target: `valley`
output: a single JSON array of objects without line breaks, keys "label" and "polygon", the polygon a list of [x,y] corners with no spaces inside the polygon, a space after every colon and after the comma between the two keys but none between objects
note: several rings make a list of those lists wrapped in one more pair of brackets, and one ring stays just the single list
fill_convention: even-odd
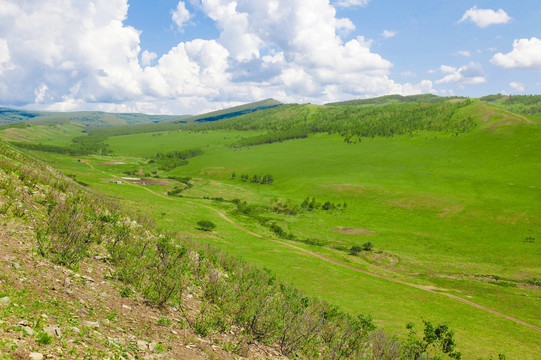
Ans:
[{"label": "valley", "polygon": [[[506,354],[508,359],[534,359],[541,344],[541,210],[541,121],[537,116],[507,110],[485,101],[453,99],[439,103],[414,105],[399,103],[347,105],[278,105],[250,113],[200,122],[143,124],[131,134],[129,128],[102,128],[82,134],[82,127],[73,122],[38,124],[1,130],[2,140],[51,146],[47,152],[29,148],[21,151],[49,164],[82,185],[99,191],[124,207],[151,219],[161,229],[178,233],[183,240],[212,245],[272,273],[311,296],[320,298],[353,314],[370,314],[379,328],[405,339],[408,332],[406,324],[413,321],[419,328],[424,320],[447,323],[454,331],[459,349],[467,360]],[[97,150],[81,154],[60,153],[51,147],[73,148],[73,138],[94,136]],[[199,220],[210,220],[217,228],[204,232],[196,227]],[[145,185],[132,179],[148,179]]]}]

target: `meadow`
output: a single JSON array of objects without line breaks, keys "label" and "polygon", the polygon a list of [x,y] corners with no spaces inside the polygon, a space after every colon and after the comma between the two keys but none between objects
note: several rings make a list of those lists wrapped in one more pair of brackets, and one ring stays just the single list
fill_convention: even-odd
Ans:
[{"label": "meadow", "polygon": [[[512,359],[534,359],[541,344],[541,211],[541,166],[539,162],[541,130],[539,120],[478,102],[452,110],[457,118],[470,120],[476,125],[462,132],[420,128],[391,136],[363,137],[351,144],[344,133],[310,132],[303,138],[251,146],[233,146],[243,139],[266,135],[270,129],[260,126],[250,130],[210,124],[194,125],[178,130],[109,137],[105,141],[112,155],[73,156],[32,151],[33,155],[50,162],[79,181],[119,199],[125,205],[151,217],[162,228],[179,232],[185,237],[211,244],[260,267],[268,268],[281,279],[352,313],[370,313],[378,326],[404,337],[409,320],[421,325],[421,319],[447,322],[455,332],[460,351],[467,359],[495,356],[501,353]],[[80,129],[64,125],[55,136],[47,130],[20,132],[9,129],[20,138],[52,145],[67,146]],[[187,159],[185,164],[167,171],[158,169],[157,153],[201,149],[201,154]],[[169,181],[167,185],[116,184],[109,181],[128,174]],[[271,240],[276,239],[370,273],[398,280],[403,284],[349,269]],[[451,298],[445,294],[454,295],[530,324],[526,325]],[[273,183],[265,184],[241,180],[241,174],[250,177],[272,174]],[[218,226],[211,233],[198,231],[196,223],[202,219],[209,219]],[[189,178],[190,186],[174,197],[166,194],[183,183],[169,178]],[[213,209],[220,211],[233,221],[266,238],[256,237],[222,218]],[[314,199],[321,206],[309,209],[300,206],[307,199]],[[361,247],[369,241],[373,250],[352,252],[352,247]],[[326,210],[321,207],[326,202],[339,205]],[[279,113],[281,106],[266,111]],[[256,115],[264,121],[264,111]]]}]

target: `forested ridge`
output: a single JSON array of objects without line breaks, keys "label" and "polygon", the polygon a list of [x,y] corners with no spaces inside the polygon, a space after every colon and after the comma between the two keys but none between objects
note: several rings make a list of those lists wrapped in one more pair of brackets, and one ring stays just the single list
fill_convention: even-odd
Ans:
[{"label": "forested ridge", "polygon": [[480,100],[494,104],[494,105],[503,107],[517,113],[531,115],[537,115],[541,114],[541,95],[516,95],[506,96],[499,94],[494,95],[490,95],[480,98]]},{"label": "forested ridge", "polygon": [[[252,146],[260,144],[280,142],[285,140],[304,138],[313,133],[339,134],[347,142],[360,142],[362,138],[389,137],[406,134],[412,134],[424,131],[458,134],[468,132],[476,126],[475,122],[471,116],[462,114],[458,110],[471,104],[472,100],[467,99],[441,102],[443,98],[424,95],[399,103],[393,102],[380,105],[332,105],[320,106],[308,104],[292,104],[276,106],[242,115],[213,121],[199,120],[203,122],[166,122],[127,126],[92,128],[86,130],[87,134],[73,139],[74,145],[69,149],[57,149],[64,153],[82,154],[95,153],[105,154],[109,152],[105,143],[108,137],[153,132],[186,130],[193,131],[226,130],[236,130],[240,131],[255,130],[261,131],[261,134],[243,137],[230,145],[234,147]],[[425,99],[427,103],[413,102],[412,99],[419,100]],[[56,151],[49,147],[43,151]]]},{"label": "forested ridge", "polygon": [[260,130],[266,133],[242,139],[231,145],[237,147],[276,142],[291,139],[305,137],[313,133],[340,134],[347,142],[358,141],[362,138],[389,137],[396,135],[411,134],[423,131],[442,132],[457,134],[468,132],[475,126],[475,122],[471,116],[458,114],[458,110],[470,104],[472,100],[454,102],[425,104],[415,103],[406,103],[375,106],[343,106],[285,105],[279,108],[212,123],[186,126],[189,130],[202,131],[224,129],[245,131],[250,130]]}]

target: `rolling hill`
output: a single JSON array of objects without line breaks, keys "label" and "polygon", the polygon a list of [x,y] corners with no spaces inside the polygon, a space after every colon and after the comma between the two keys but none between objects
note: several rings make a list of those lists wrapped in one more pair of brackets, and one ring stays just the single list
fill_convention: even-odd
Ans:
[{"label": "rolling hill", "polygon": [[60,121],[64,120],[77,122],[85,126],[97,127],[119,125],[130,125],[148,123],[156,123],[164,121],[171,121],[191,117],[188,115],[152,115],[132,113],[110,113],[94,111],[72,112],[54,112],[32,111],[19,110],[6,108],[0,108],[0,125],[5,124],[13,124],[23,122],[48,123]]},{"label": "rolling hill", "polygon": [[[374,323],[388,334],[396,334],[407,348],[412,329],[404,326],[411,321],[421,336],[425,322],[443,324],[454,331],[457,347],[466,360],[502,356],[513,359],[535,359],[540,343],[541,264],[540,169],[539,161],[541,122],[531,113],[515,112],[504,104],[475,99],[454,99],[398,102],[392,95],[391,102],[336,105],[286,104],[215,121],[141,125],[145,130],[138,133],[129,127],[103,128],[87,136],[111,151],[79,155],[27,150],[94,191],[111,196],[121,207],[152,219],[161,230],[179,233],[180,240],[213,246],[269,272],[278,279],[351,314],[371,314]],[[19,136],[32,144],[71,147],[81,128],[67,128],[65,123],[49,127],[50,134],[30,139],[24,129],[10,129],[9,139]],[[210,232],[198,230],[200,220],[209,220],[217,226]]]}]

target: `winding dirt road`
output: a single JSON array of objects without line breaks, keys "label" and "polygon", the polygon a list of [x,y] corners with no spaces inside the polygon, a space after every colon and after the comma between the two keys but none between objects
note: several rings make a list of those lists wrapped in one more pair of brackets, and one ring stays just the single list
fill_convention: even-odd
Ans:
[{"label": "winding dirt road", "polygon": [[[325,261],[348,269],[374,277],[387,280],[396,283],[433,293],[439,294],[456,300],[471,306],[488,312],[497,316],[499,316],[528,327],[540,333],[541,333],[541,328],[535,325],[514,317],[460,297],[446,292],[436,290],[432,287],[420,285],[389,277],[363,270],[341,262],[332,259],[315,252],[299,247],[289,243],[267,237],[257,234],[237,223],[228,217],[222,212],[210,206],[190,201],[184,200],[188,203],[203,207],[213,211],[223,219],[245,232],[255,237],[283,245],[289,247]],[[156,192],[145,186],[129,182],[126,182],[133,186],[140,187],[150,192],[159,197],[169,200],[175,201],[175,199]],[[95,169],[93,166],[87,163],[91,168]],[[118,178],[117,176],[109,175],[113,177]]]},{"label": "winding dirt road", "polygon": [[491,313],[529,327],[541,333],[541,328],[522,320],[500,312],[452,294],[436,290],[430,287],[412,283],[389,277],[366,271],[332,259],[317,253],[282,241],[266,237],[253,232],[230,219],[225,214],[218,210],[209,206],[188,201],[189,203],[201,206],[209,209],[217,213],[221,217],[243,231],[253,236],[280,244],[303,252],[327,262],[361,273],[374,277],[383,279],[411,287],[430,292],[435,293],[449,297],[474,307]]}]

